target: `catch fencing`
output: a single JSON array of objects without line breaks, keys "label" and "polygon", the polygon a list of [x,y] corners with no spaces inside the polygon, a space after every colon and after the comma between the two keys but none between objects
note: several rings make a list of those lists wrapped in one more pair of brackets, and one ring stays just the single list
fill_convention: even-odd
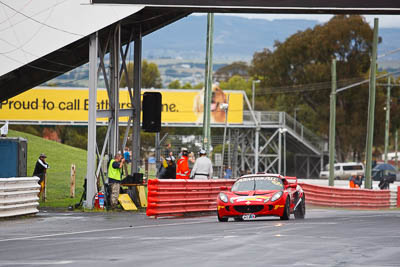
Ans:
[{"label": "catch fencing", "polygon": [[39,178],[37,177],[20,177],[18,178],[0,178],[0,218],[16,216],[34,214],[38,212],[39,199],[38,194],[40,191],[40,185],[38,184]]},{"label": "catch fencing", "polygon": [[148,181],[148,206],[146,212],[147,216],[153,216],[157,217],[164,216],[181,215],[194,212],[209,212],[216,211],[217,207],[217,197],[222,187],[227,187],[229,190],[235,181],[236,180],[225,180],[221,179],[217,180],[188,180],[184,179],[166,180],[153,179]]}]

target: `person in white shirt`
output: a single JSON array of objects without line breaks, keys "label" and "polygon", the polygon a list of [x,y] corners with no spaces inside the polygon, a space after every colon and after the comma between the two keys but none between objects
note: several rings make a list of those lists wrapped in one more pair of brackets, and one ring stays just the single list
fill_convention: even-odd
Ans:
[{"label": "person in white shirt", "polygon": [[191,172],[191,179],[202,180],[212,179],[213,171],[212,164],[211,160],[207,157],[206,151],[202,148],[199,153],[200,157],[196,159],[195,163]]}]

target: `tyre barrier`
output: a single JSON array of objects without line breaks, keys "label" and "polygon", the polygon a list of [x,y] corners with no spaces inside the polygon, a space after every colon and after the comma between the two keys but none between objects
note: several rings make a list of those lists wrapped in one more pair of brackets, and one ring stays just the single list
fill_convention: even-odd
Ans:
[{"label": "tyre barrier", "polygon": [[195,212],[205,212],[216,211],[217,205],[217,197],[222,187],[227,187],[229,190],[235,181],[236,180],[207,180],[163,179],[153,179],[148,181],[148,204],[146,212],[146,216],[153,216],[157,217],[166,216],[175,216]]},{"label": "tyre barrier", "polygon": [[0,178],[0,218],[18,216],[23,215],[34,214],[38,212],[39,200],[38,194],[40,191],[40,185],[38,184],[39,178],[37,177],[20,177],[16,178]]},{"label": "tyre barrier", "polygon": [[305,183],[300,183],[301,186],[306,194],[306,203],[312,205],[332,207],[366,209],[390,209],[390,190],[355,189],[339,188],[313,185]]}]

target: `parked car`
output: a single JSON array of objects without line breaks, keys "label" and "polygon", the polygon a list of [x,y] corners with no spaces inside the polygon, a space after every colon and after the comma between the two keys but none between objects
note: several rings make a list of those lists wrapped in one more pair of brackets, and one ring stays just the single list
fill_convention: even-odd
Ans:
[{"label": "parked car", "polygon": [[395,167],[393,165],[387,164],[378,164],[372,169],[372,173],[371,176],[372,176],[372,180],[377,181],[382,181],[383,179],[387,181],[389,183],[394,183],[392,182],[396,181],[396,175],[397,171]]},{"label": "parked car", "polygon": [[[347,163],[335,163],[334,166],[334,176],[336,180],[340,180],[338,179],[344,180],[348,179],[350,176],[355,174],[364,176],[364,165],[361,163],[353,162],[349,162]],[[327,165],[326,170],[320,172],[320,178],[323,179],[328,179],[329,177],[329,165]]]}]

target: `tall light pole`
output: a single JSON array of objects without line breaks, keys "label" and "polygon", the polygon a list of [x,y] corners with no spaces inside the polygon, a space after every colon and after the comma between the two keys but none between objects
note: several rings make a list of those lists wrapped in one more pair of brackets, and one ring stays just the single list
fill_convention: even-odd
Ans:
[{"label": "tall light pole", "polygon": [[255,85],[256,83],[260,83],[260,80],[253,80],[252,83],[252,107],[253,111],[255,107]]},{"label": "tall light pole", "polygon": [[376,62],[377,54],[378,32],[378,20],[376,17],[374,20],[374,30],[372,50],[372,54],[370,72],[369,98],[368,113],[367,135],[366,150],[366,157],[365,180],[365,189],[372,189],[371,171],[372,167],[372,157],[373,135],[374,130],[375,108],[376,82]]},{"label": "tall light pole", "polygon": [[204,103],[203,124],[203,146],[207,153],[211,152],[210,151],[211,135],[210,123],[211,109],[210,109],[212,93],[212,75],[213,63],[212,59],[213,53],[213,40],[214,18],[214,13],[208,13],[207,20],[207,35],[206,48],[205,81]]},{"label": "tall light pole", "polygon": [[386,107],[386,111],[385,130],[385,135],[384,158],[384,162],[387,163],[388,161],[388,155],[389,137],[389,130],[390,112],[390,106],[391,88],[391,80],[389,76],[388,78],[387,90]]},{"label": "tall light pole", "polygon": [[296,133],[297,121],[297,111],[301,109],[297,107],[294,109],[294,130]]},{"label": "tall light pole", "polygon": [[335,148],[335,138],[336,116],[336,91],[337,87],[336,74],[336,61],[334,58],[332,61],[331,69],[331,73],[332,85],[330,99],[330,116],[329,139],[329,186],[334,186],[334,170]]}]

